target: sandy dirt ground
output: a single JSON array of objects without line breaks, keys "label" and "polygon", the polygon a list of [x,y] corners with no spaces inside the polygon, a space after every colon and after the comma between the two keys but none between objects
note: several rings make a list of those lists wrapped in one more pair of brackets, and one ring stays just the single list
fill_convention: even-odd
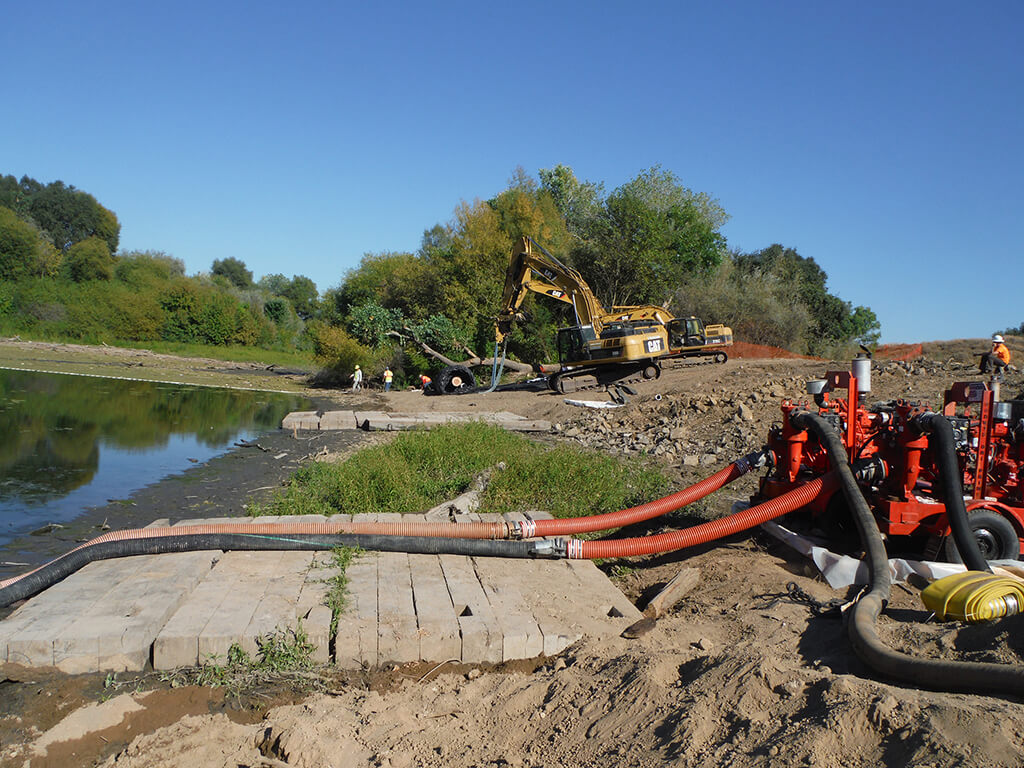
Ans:
[{"label": "sandy dirt ground", "polygon": [[[1024,764],[1024,698],[934,692],[892,683],[867,668],[852,651],[843,619],[818,615],[786,591],[790,581],[818,601],[852,597],[856,590],[834,592],[800,556],[759,532],[668,555],[603,564],[623,591],[641,607],[684,567],[700,569],[700,584],[639,637],[602,641],[585,638],[557,657],[482,669],[452,665],[393,667],[342,678],[324,670],[319,693],[274,689],[235,699],[218,690],[172,687],[151,676],[115,681],[8,669],[0,688],[0,760],[6,765],[209,766],[370,766],[382,768],[430,767],[625,766],[1018,766]],[[506,410],[552,421],[556,428],[544,439],[570,442],[617,454],[650,456],[680,485],[708,475],[737,456],[761,446],[783,398],[803,399],[804,382],[849,363],[800,360],[733,360],[725,365],[682,366],[668,371],[657,381],[640,384],[626,407],[602,412],[572,406],[553,393],[515,392],[429,398],[417,392],[314,393],[328,407],[376,406],[394,410]],[[879,629],[884,640],[900,650],[923,656],[1020,665],[1024,660],[1024,616],[970,627],[929,621],[915,589],[897,586]],[[904,363],[874,362],[872,399],[910,398],[940,405],[942,391],[954,381],[979,379],[972,357],[987,346],[983,339],[925,347],[927,358]],[[751,492],[755,478],[728,490],[703,513],[715,515]],[[1023,396],[1023,375],[1013,371],[1005,377],[1003,398]],[[360,448],[357,443],[308,452],[308,461]],[[646,529],[657,533],[674,525],[669,519]],[[578,397],[607,401],[599,391]]]}]

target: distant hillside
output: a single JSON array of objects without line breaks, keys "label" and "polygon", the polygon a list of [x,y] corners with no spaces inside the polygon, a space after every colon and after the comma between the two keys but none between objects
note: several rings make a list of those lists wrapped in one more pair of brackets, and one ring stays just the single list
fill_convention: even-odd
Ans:
[{"label": "distant hillside", "polygon": [[[924,356],[939,361],[947,361],[952,360],[964,363],[976,362],[981,354],[987,352],[991,349],[991,337],[927,342],[922,344]],[[1014,336],[1004,335],[1005,343],[1011,352],[1013,364],[1019,367],[1024,365],[1024,336]]]}]

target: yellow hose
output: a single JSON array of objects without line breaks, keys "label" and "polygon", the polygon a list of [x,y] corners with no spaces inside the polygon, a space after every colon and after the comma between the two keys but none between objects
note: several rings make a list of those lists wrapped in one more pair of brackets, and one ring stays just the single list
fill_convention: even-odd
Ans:
[{"label": "yellow hose", "polygon": [[1021,612],[1024,607],[1024,583],[1011,578],[978,571],[967,571],[936,580],[922,591],[921,596],[926,607],[933,612],[940,621],[950,619],[973,623],[988,621]]}]

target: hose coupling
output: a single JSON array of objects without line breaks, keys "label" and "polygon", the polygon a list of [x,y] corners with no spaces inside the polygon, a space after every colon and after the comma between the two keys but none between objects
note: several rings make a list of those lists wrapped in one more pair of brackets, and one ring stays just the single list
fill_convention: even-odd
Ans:
[{"label": "hose coupling", "polygon": [[771,450],[767,446],[761,449],[750,453],[734,462],[737,468],[742,474],[745,474],[753,469],[761,469],[767,466],[774,464]]},{"label": "hose coupling", "polygon": [[884,460],[877,456],[861,459],[852,465],[853,472],[857,481],[861,483],[866,483],[879,482],[885,479],[888,473],[888,469]]},{"label": "hose coupling", "polygon": [[514,521],[508,524],[509,538],[517,540],[528,539],[533,538],[536,534],[536,522],[528,519],[520,521]]},{"label": "hose coupling", "polygon": [[933,431],[933,420],[941,415],[932,411],[927,411],[916,415],[911,418],[911,424],[920,431],[925,433],[929,433]]},{"label": "hose coupling", "polygon": [[553,539],[546,539],[533,542],[533,556],[539,558],[561,559],[567,557],[567,545],[569,540],[562,538],[557,538]]}]

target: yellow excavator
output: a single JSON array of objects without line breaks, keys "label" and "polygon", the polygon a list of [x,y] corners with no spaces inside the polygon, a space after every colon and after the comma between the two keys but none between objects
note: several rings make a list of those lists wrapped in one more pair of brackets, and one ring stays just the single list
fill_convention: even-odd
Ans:
[{"label": "yellow excavator", "polygon": [[632,380],[657,378],[661,373],[661,361],[668,358],[711,354],[718,363],[728,360],[724,348],[732,344],[732,329],[719,325],[705,327],[698,318],[674,318],[663,308],[648,305],[615,306],[610,313],[601,304],[578,272],[562,263],[530,237],[523,237],[512,251],[504,285],[502,310],[496,320],[496,346],[503,343],[516,318],[527,293],[535,292],[573,306],[577,324],[558,330],[559,369],[548,374],[548,386],[555,391],[565,392],[596,385],[618,385]]}]

